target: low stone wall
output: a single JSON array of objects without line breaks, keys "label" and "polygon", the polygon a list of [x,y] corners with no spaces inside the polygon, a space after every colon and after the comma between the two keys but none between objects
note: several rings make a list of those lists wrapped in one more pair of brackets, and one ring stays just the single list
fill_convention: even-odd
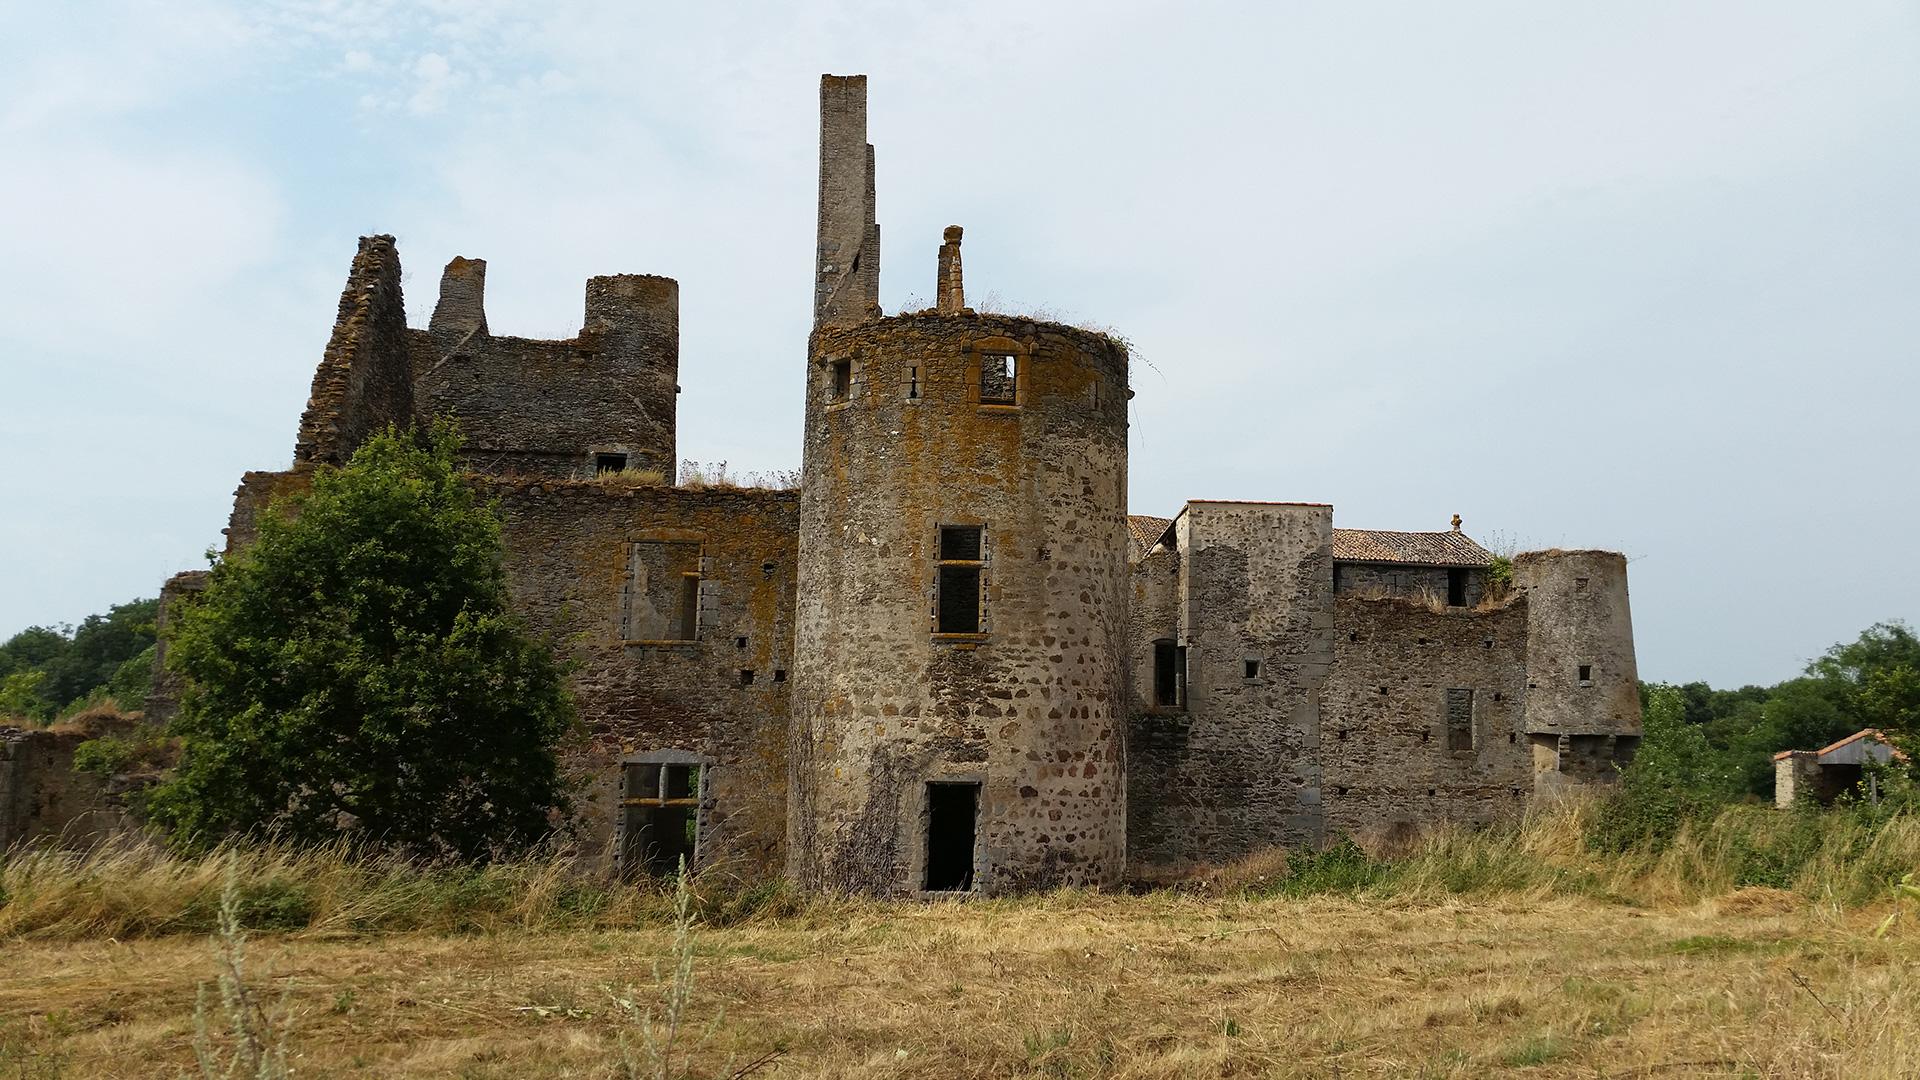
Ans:
[{"label": "low stone wall", "polygon": [[29,843],[83,848],[132,826],[123,810],[112,804],[107,780],[89,773],[76,773],[72,767],[76,748],[96,735],[89,731],[29,729],[0,726],[0,848]]}]

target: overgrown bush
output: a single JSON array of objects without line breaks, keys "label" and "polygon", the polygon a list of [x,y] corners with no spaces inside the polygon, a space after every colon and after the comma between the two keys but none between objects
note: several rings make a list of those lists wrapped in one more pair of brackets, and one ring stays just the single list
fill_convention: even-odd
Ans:
[{"label": "overgrown bush", "polygon": [[186,680],[174,728],[184,746],[175,774],[151,793],[150,814],[179,844],[203,848],[233,836],[273,837],[292,844],[381,846],[418,856],[481,859],[528,848],[549,833],[549,815],[566,804],[556,749],[574,719],[560,670],[548,648],[528,637],[508,611],[499,518],[460,475],[457,436],[445,425],[420,433],[389,430],[365,442],[344,468],[319,470],[309,495],[268,507],[251,547],[214,566],[204,591],[170,620],[168,664]]},{"label": "overgrown bush", "polygon": [[1714,751],[1699,728],[1685,722],[1683,700],[1674,687],[1653,687],[1644,711],[1644,736],[1634,759],[1622,772],[1616,790],[1605,799],[1587,839],[1598,850],[1619,851],[1643,844],[1656,851],[1669,844],[1687,822],[1707,817],[1730,799],[1735,787],[1723,758]]}]

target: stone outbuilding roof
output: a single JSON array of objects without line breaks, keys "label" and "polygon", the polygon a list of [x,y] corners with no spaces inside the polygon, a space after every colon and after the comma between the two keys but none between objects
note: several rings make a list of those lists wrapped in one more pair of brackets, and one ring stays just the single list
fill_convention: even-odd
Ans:
[{"label": "stone outbuilding roof", "polygon": [[1477,567],[1489,565],[1493,557],[1491,553],[1457,530],[1436,532],[1404,532],[1335,528],[1333,532],[1333,555],[1336,561],[1412,564],[1457,567]]},{"label": "stone outbuilding roof", "polygon": [[1171,519],[1142,515],[1128,515],[1127,522],[1135,558],[1143,556],[1151,550],[1160,540],[1172,523]]}]

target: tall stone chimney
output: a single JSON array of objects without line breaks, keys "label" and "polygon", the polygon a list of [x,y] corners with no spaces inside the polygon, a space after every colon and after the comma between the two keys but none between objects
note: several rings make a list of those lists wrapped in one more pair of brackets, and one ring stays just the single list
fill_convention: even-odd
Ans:
[{"label": "tall stone chimney", "polygon": [[935,293],[937,311],[942,314],[956,314],[965,308],[961,254],[960,248],[963,231],[961,226],[951,225],[944,230],[943,243],[939,251],[937,277]]},{"label": "tall stone chimney", "polygon": [[879,314],[879,229],[876,221],[874,148],[867,141],[866,75],[822,75],[821,90],[819,201],[814,326],[857,323]]}]

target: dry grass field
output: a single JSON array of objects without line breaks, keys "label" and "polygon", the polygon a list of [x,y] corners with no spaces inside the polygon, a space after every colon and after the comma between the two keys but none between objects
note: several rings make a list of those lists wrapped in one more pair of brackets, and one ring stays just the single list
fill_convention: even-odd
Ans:
[{"label": "dry grass field", "polygon": [[[1504,835],[1443,839],[1401,862],[1393,880],[1290,897],[1257,886],[1273,863],[1200,891],[1163,890],[1136,896],[1071,893],[964,903],[801,902],[783,895],[746,909],[710,904],[694,930],[686,1076],[895,1077],[1911,1077],[1920,1074],[1920,922],[1911,912],[1885,938],[1874,935],[1889,900],[1835,889],[1842,873],[1818,858],[1788,887],[1738,887],[1713,879],[1707,862],[1586,860],[1552,823]],[[396,1077],[617,1077],[621,1043],[640,1045],[636,1017],[619,1002],[657,1010],[674,965],[675,924],[664,898],[629,889],[589,903],[546,868],[442,879],[300,855],[254,854],[188,863],[152,854],[78,865],[17,858],[0,869],[0,1078],[194,1076],[195,993],[217,973],[204,898],[224,874],[242,880],[257,924],[298,927],[249,933],[248,981],[290,1005],[293,1075]],[[1896,840],[1907,859],[1916,834],[1883,831],[1871,851]],[[1676,844],[1706,860],[1711,843]]]}]

